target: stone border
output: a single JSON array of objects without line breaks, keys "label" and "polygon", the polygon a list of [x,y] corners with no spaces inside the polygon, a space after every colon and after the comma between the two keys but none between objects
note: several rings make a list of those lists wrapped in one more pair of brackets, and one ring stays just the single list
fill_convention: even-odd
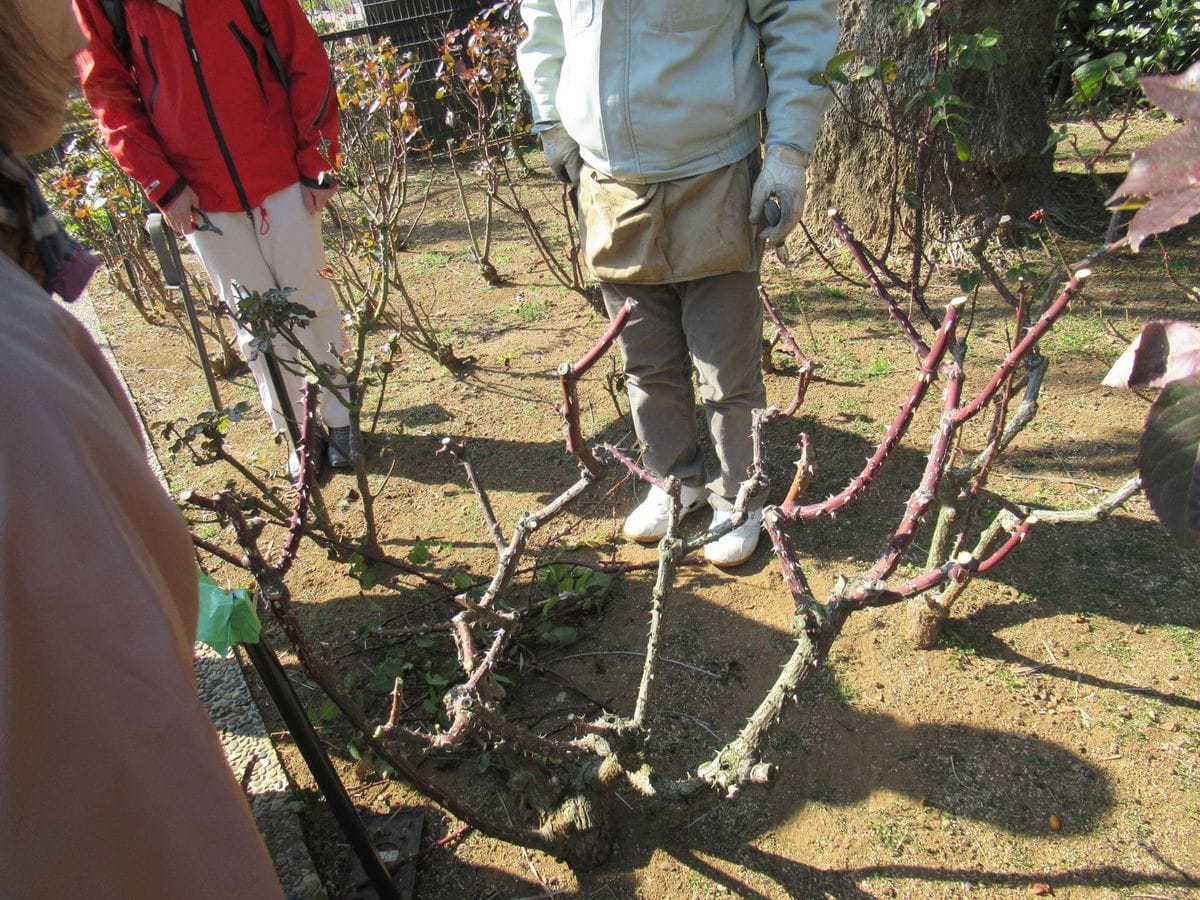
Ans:
[{"label": "stone border", "polygon": [[[243,672],[235,657],[222,657],[203,644],[196,644],[194,662],[200,696],[217,730],[234,776],[242,783],[257,823],[274,861],[281,885],[290,900],[308,900],[326,895],[305,842],[299,819],[288,803],[291,784],[267,733],[262,717],[252,697]],[[75,303],[65,306],[88,330],[107,358],[137,412],[149,463],[165,487],[166,479],[138,409],[109,344],[103,334],[90,295],[86,292]]]}]

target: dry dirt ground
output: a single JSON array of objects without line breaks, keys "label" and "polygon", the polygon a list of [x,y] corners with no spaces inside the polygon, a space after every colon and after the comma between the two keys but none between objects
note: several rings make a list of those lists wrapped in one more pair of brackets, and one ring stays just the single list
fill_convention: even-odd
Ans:
[{"label": "dry dirt ground", "polygon": [[[1140,496],[1106,522],[1037,531],[1019,552],[968,590],[937,648],[918,652],[905,636],[905,610],[898,606],[853,615],[833,647],[829,664],[778,726],[766,756],[780,767],[775,787],[655,813],[632,807],[618,818],[613,858],[588,873],[475,833],[419,858],[419,897],[645,896],[860,897],[1200,897],[1200,613],[1196,604],[1200,554],[1171,543]],[[520,512],[537,507],[574,481],[577,466],[562,447],[555,368],[588,348],[605,325],[579,298],[554,284],[513,221],[498,222],[494,261],[506,282],[490,288],[471,262],[453,181],[444,170],[404,257],[405,277],[442,335],[478,361],[460,380],[408,350],[394,373],[368,452],[384,551],[398,558],[429,551],[424,570],[448,581],[455,572],[490,575],[495,551],[459,467],[434,453],[443,435],[466,438],[507,535]],[[1162,277],[1161,262],[1151,253],[1103,261],[1085,297],[1042,345],[1052,361],[1039,416],[997,468],[991,485],[1019,502],[1062,509],[1088,507],[1131,475],[1146,399],[1099,384],[1109,365],[1144,320],[1199,315]],[[667,615],[666,664],[654,695],[651,723],[656,757],[680,776],[730,738],[774,678],[790,647],[791,603],[765,540],[749,564],[733,572],[687,566]],[[912,353],[872,296],[804,262],[788,270],[771,260],[764,277],[788,325],[821,367],[801,411],[765,434],[773,500],[783,495],[800,432],[810,435],[818,471],[812,498],[839,490],[870,454],[912,381]],[[363,651],[362,628],[445,618],[452,605],[418,579],[377,565],[378,583],[365,592],[340,561],[308,542],[289,582],[306,628],[330,648],[348,682],[382,718],[392,674],[406,666],[410,685],[436,680],[449,646],[425,642]],[[512,714],[548,733],[597,700],[628,713],[633,707],[653,573],[641,571],[616,581],[598,612],[571,620],[575,638],[529,644],[525,659],[558,673],[555,683],[529,672],[514,695]],[[98,283],[97,310],[175,489],[218,490],[234,473],[169,454],[157,423],[194,419],[208,404],[193,352],[179,328],[147,325],[126,301]],[[925,409],[871,492],[843,514],[793,531],[817,597],[837,579],[869,568],[916,484],[936,413]],[[636,500],[633,485],[613,479],[536,540],[541,558],[650,562],[655,552],[620,540],[619,520]],[[427,844],[457,829],[451,816],[353,761],[351,740],[285,654],[330,752],[362,809],[424,808]],[[335,895],[346,881],[346,852],[286,732],[275,735],[295,783],[313,853]],[[502,817],[506,795],[501,767],[476,749],[424,769]],[[271,441],[247,375],[222,382],[227,401],[249,400],[255,411],[228,436],[231,447],[279,484],[282,453]],[[1006,321],[986,297],[974,315],[967,392],[981,383],[1004,349]],[[583,388],[584,426],[590,437],[628,438],[605,382],[607,360]],[[352,536],[361,528],[351,477],[337,473],[321,483],[337,522]],[[767,376],[770,401],[784,407],[795,389],[786,355],[774,354],[784,373]],[[1174,243],[1174,265],[1194,282],[1199,269],[1195,234]],[[538,217],[546,216],[555,189],[539,174],[523,186]],[[200,535],[230,545],[232,535],[190,511]],[[216,576],[243,584],[244,575],[209,560]],[[537,594],[536,578],[525,576],[518,597]],[[978,450],[982,436],[972,432],[962,449]]]}]

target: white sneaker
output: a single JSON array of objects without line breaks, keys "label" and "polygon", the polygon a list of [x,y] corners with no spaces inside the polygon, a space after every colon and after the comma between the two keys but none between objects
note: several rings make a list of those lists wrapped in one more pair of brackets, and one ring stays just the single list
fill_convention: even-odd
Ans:
[{"label": "white sneaker", "polygon": [[[719,538],[704,545],[704,555],[707,561],[719,567],[725,568],[738,566],[747,561],[755,551],[761,531],[763,513],[761,508],[748,512],[745,522]],[[715,510],[708,530],[714,529],[732,519],[732,510]]]},{"label": "white sneaker", "polygon": [[[642,543],[653,543],[659,541],[667,532],[670,507],[670,497],[666,492],[656,486],[652,486],[646,498],[626,519],[623,526],[623,532],[626,537]],[[705,505],[707,497],[705,489],[683,485],[680,490],[681,518]]]}]

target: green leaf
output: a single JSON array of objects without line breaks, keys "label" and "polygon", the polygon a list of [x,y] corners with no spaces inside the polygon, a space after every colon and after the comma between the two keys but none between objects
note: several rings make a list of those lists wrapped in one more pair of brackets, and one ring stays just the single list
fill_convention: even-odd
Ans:
[{"label": "green leaf", "polygon": [[[827,62],[824,70],[811,73],[808,77],[807,81],[810,85],[830,88],[834,82],[844,84],[849,80],[841,67],[839,59],[847,54],[840,54]],[[848,55],[853,56],[853,51]]]},{"label": "green leaf", "polygon": [[258,643],[261,632],[261,625],[250,594],[247,590],[239,588],[232,591],[223,591],[213,579],[202,570],[197,568],[200,602],[196,639],[223,656],[227,654],[231,646],[236,643]]},{"label": "green leaf", "polygon": [[1048,153],[1052,151],[1061,143],[1068,140],[1068,134],[1065,126],[1060,126],[1058,130],[1052,132],[1041,152]]},{"label": "green leaf", "polygon": [[545,566],[540,569],[538,575],[539,582],[542,587],[548,591],[558,591],[557,585],[570,569],[565,563],[557,563],[551,565]]},{"label": "green leaf", "polygon": [[829,81],[842,84],[848,83],[848,79],[844,70],[846,64],[851,61],[858,55],[856,50],[848,50],[837,54],[829,60],[824,71],[824,75]]},{"label": "green leaf", "polygon": [[1072,71],[1072,78],[1077,86],[1075,98],[1084,102],[1088,101],[1096,97],[1112,74],[1124,66],[1126,61],[1126,55],[1117,51],[1099,59],[1089,60]]},{"label": "green leaf", "polygon": [[1139,448],[1138,465],[1147,499],[1156,515],[1178,541],[1195,542],[1200,535],[1200,374],[1169,383],[1156,399],[1149,412]]},{"label": "green leaf", "polygon": [[950,132],[953,137],[955,144],[957,157],[961,163],[969,160],[971,155],[970,146],[965,137],[951,128]]},{"label": "green leaf", "polygon": [[612,582],[612,576],[604,572],[596,570],[578,567],[576,571],[581,573],[577,581],[577,585],[580,590],[587,588],[592,589],[602,593],[608,590]]},{"label": "green leaf", "polygon": [[961,270],[957,272],[957,280],[960,290],[965,294],[969,294],[976,290],[983,284],[984,278],[983,274],[977,270]]},{"label": "green leaf", "polygon": [[472,586],[473,580],[470,576],[463,572],[455,572],[452,578],[452,582],[455,589],[461,591],[466,590]]},{"label": "green leaf", "polygon": [[310,720],[315,724],[321,724],[331,721],[337,717],[339,713],[339,709],[332,700],[327,699],[309,714]]},{"label": "green leaf", "polygon": [[414,565],[420,565],[428,562],[431,557],[428,544],[423,540],[419,538],[415,541],[413,548],[407,556],[407,560]]},{"label": "green leaf", "polygon": [[492,754],[489,752],[485,752],[480,755],[478,759],[478,770],[479,774],[483,774],[487,771],[491,764],[492,758]]},{"label": "green leaf", "polygon": [[413,667],[403,656],[395,655],[388,655],[384,660],[371,669],[371,676],[367,683],[368,689],[376,693],[390,692],[393,688],[397,678],[403,679],[404,675]]}]

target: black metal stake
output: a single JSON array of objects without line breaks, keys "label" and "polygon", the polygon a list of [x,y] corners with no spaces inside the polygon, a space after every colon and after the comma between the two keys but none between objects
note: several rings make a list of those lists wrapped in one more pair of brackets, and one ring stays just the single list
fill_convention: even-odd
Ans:
[{"label": "black metal stake", "polygon": [[255,644],[242,644],[290,732],[304,760],[360,863],[369,882],[382,900],[400,899],[401,894],[378,854],[366,829],[292,687],[278,658],[264,637]]},{"label": "black metal stake", "polygon": [[165,227],[161,213],[152,213],[147,219],[147,229],[167,287],[180,291],[201,366],[215,411],[219,411],[223,408],[208,358],[199,323],[191,296],[174,232]]},{"label": "black metal stake", "polygon": [[298,459],[301,442],[301,432],[291,399],[286,390],[279,364],[274,352],[273,343],[269,350],[263,353],[263,357],[273,389],[278,400],[285,423],[292,450],[296,453]]}]

